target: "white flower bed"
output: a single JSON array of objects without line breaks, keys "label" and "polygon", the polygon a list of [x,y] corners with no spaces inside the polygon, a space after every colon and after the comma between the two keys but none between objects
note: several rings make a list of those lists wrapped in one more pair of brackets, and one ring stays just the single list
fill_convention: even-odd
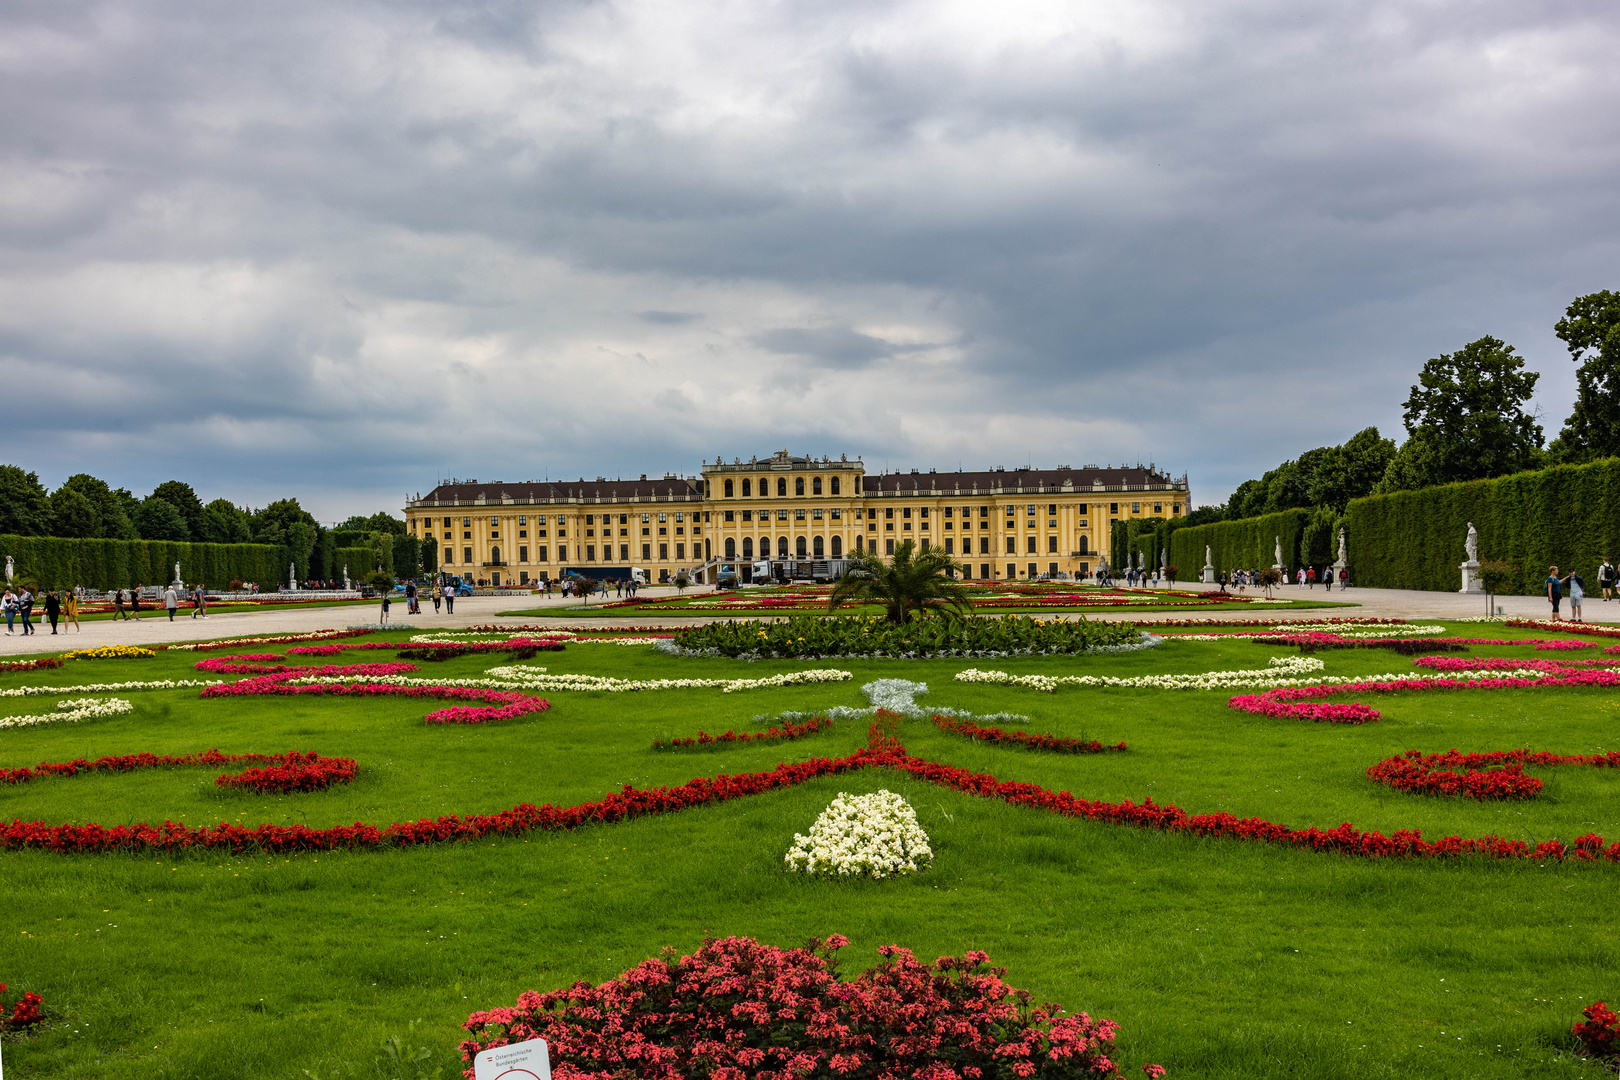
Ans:
[{"label": "white flower bed", "polygon": [[58,701],[56,712],[49,713],[0,717],[0,730],[61,722],[69,722],[106,717],[128,713],[133,710],[132,702],[116,698],[101,699],[83,698]]},{"label": "white flower bed", "polygon": [[1515,677],[1530,679],[1557,678],[1557,674],[1528,669],[1501,669],[1458,671],[1441,674],[1419,674],[1412,672],[1357,675],[1292,677],[1296,672],[1320,671],[1324,663],[1312,657],[1274,658],[1269,669],[1221,671],[1192,675],[1164,675],[1123,678],[1091,676],[1056,677],[1040,675],[1014,676],[1007,672],[970,669],[956,674],[955,680],[1023,687],[1053,693],[1061,686],[1144,688],[1171,690],[1219,690],[1271,688],[1301,686],[1332,686],[1349,684],[1406,681],[1420,682]]},{"label": "white flower bed", "polygon": [[176,689],[220,685],[227,680],[183,680],[136,681],[113,683],[92,683],[64,686],[31,686],[0,689],[0,697],[16,697],[49,696],[78,693],[120,692]]},{"label": "white flower bed", "polygon": [[784,858],[787,869],[794,872],[832,876],[885,878],[913,874],[929,867],[934,859],[927,836],[918,823],[915,812],[903,798],[885,789],[874,794],[855,796],[840,792],[812,826],[809,835],[795,834],[793,845]]}]

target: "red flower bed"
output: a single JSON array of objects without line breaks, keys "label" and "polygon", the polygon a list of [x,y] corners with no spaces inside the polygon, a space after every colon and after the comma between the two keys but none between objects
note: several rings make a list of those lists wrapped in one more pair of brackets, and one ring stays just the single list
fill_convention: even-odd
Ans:
[{"label": "red flower bed", "polygon": [[1312,625],[1376,626],[1385,625],[1405,625],[1408,620],[1400,618],[1368,617],[1331,617],[1287,620],[1279,619],[1168,619],[1139,622],[1134,625],[1144,629],[1159,627],[1193,628],[1198,627],[1220,628],[1225,627],[1258,626],[1276,628],[1299,624]]},{"label": "red flower bed", "polygon": [[62,667],[64,662],[60,658],[50,657],[45,657],[37,659],[18,661],[0,662],[0,672],[22,672],[36,670],[56,669]]},{"label": "red flower bed", "polygon": [[564,651],[566,646],[563,642],[553,639],[540,639],[517,637],[501,642],[427,643],[415,643],[407,645],[395,645],[401,658],[412,660],[441,661],[472,654],[503,652],[513,652],[525,659],[541,651]]},{"label": "red flower bed", "polygon": [[1124,741],[1110,747],[1095,740],[1087,740],[1044,734],[1035,734],[977,725],[971,721],[958,719],[936,714],[932,719],[935,725],[942,730],[964,735],[979,741],[1017,745],[1024,748],[1066,753],[1097,753],[1111,751],[1124,751],[1128,748]]},{"label": "red flower bed", "polygon": [[1525,764],[1543,766],[1585,765],[1620,769],[1620,752],[1597,755],[1569,755],[1523,750],[1474,753],[1464,753],[1454,750],[1438,754],[1427,754],[1411,749],[1405,754],[1388,758],[1368,768],[1367,775],[1375,781],[1398,790],[1451,797],[1463,795],[1479,800],[1498,799],[1528,799],[1539,793],[1544,786],[1542,780],[1522,774]]},{"label": "red flower bed", "polygon": [[1620,1056],[1620,1017],[1602,1001],[1597,1001],[1582,1010],[1586,1020],[1573,1026],[1572,1032],[1582,1043],[1582,1052],[1589,1056],[1604,1059]]},{"label": "red flower bed", "polygon": [[178,756],[143,754],[112,756],[55,763],[43,762],[33,768],[0,769],[0,782],[18,784],[44,777],[71,777],[88,772],[127,772],[147,768],[207,765],[215,766],[244,762],[264,763],[270,767],[249,769],[239,774],[219,776],[215,781],[218,786],[250,789],[261,792],[311,791],[327,788],[332,782],[349,782],[355,777],[357,762],[347,758],[326,758],[316,754],[291,752],[279,755],[249,754],[230,755],[211,748],[205,752]]},{"label": "red flower bed", "polygon": [[[333,630],[275,636],[250,635],[243,637],[187,645],[185,651],[208,651],[235,648],[245,644],[283,644],[346,638],[376,633],[377,631],[369,629]],[[170,645],[160,644],[151,647],[158,649],[168,649]]]},{"label": "red flower bed", "polygon": [[9,1005],[4,1001],[8,985],[0,982],[0,1032],[25,1031],[42,1023],[44,1018],[39,1007],[42,1003],[42,996],[33,992],[26,992],[17,1000]]},{"label": "red flower bed", "polygon": [[654,740],[652,748],[656,750],[733,743],[776,742],[790,741],[810,735],[833,726],[833,721],[826,717],[818,716],[802,722],[791,722],[770,728],[763,732],[739,733],[729,730],[719,735],[710,735],[700,730],[696,738],[678,737],[667,740]]},{"label": "red flower bed", "polygon": [[1505,620],[1502,625],[1507,627],[1546,630],[1550,629],[1562,632],[1612,638],[1620,638],[1620,627],[1604,626],[1583,622],[1576,622],[1560,620],[1550,622],[1530,619]]},{"label": "red flower bed", "polygon": [[[460,1046],[464,1062],[486,1049],[544,1037],[555,1080],[672,1080],[683,1077],[743,1080],[747,1077],[835,1077],[889,1080],[1016,1077],[1121,1078],[1112,1058],[1117,1023],[1032,1003],[1030,993],[1007,986],[1003,969],[985,967],[988,955],[980,950],[922,965],[908,949],[893,945],[879,948],[883,963],[847,982],[838,980],[835,952],[848,942],[839,934],[788,951],[741,937],[707,940],[696,953],[676,959],[672,949],[596,987],[580,981],[567,989],[519,995],[516,1007],[473,1012],[463,1026],[473,1035]],[[1160,1065],[1144,1065],[1141,1071],[1154,1079],[1165,1074]]]},{"label": "red flower bed", "polygon": [[367,697],[399,696],[485,702],[485,706],[455,706],[428,713],[423,720],[428,723],[487,723],[548,710],[550,706],[546,699],[520,692],[445,686],[400,686],[366,682],[289,685],[295,674],[312,677],[385,676],[416,670],[413,664],[395,662],[351,665],[329,665],[292,672],[260,676],[205,688],[200,696],[205,698],[262,695],[292,696],[301,695]]}]

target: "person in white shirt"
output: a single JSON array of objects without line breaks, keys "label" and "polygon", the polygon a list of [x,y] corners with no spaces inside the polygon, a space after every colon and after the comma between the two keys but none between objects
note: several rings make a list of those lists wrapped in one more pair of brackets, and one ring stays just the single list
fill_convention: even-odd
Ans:
[{"label": "person in white shirt", "polygon": [[172,585],[165,589],[164,595],[165,603],[170,623],[172,623],[177,609],[178,599],[177,595]]}]

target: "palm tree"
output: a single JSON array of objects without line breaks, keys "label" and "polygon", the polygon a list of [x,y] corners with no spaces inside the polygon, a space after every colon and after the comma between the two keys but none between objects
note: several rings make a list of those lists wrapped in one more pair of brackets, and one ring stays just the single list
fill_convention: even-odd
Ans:
[{"label": "palm tree", "polygon": [[885,604],[887,621],[903,624],[916,613],[937,612],[951,616],[961,616],[968,607],[965,590],[945,575],[955,565],[949,555],[924,541],[919,550],[913,540],[905,540],[899,545],[889,564],[874,553],[857,554],[849,560],[843,576],[829,598],[829,611],[849,601]]}]

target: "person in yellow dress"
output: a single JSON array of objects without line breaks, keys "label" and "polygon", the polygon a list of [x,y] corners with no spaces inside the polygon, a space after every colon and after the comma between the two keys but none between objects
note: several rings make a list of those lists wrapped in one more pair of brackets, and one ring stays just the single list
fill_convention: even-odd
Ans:
[{"label": "person in yellow dress", "polygon": [[64,633],[66,628],[66,622],[72,622],[76,632],[83,633],[80,625],[78,616],[79,608],[79,599],[77,589],[66,591],[64,611]]}]

